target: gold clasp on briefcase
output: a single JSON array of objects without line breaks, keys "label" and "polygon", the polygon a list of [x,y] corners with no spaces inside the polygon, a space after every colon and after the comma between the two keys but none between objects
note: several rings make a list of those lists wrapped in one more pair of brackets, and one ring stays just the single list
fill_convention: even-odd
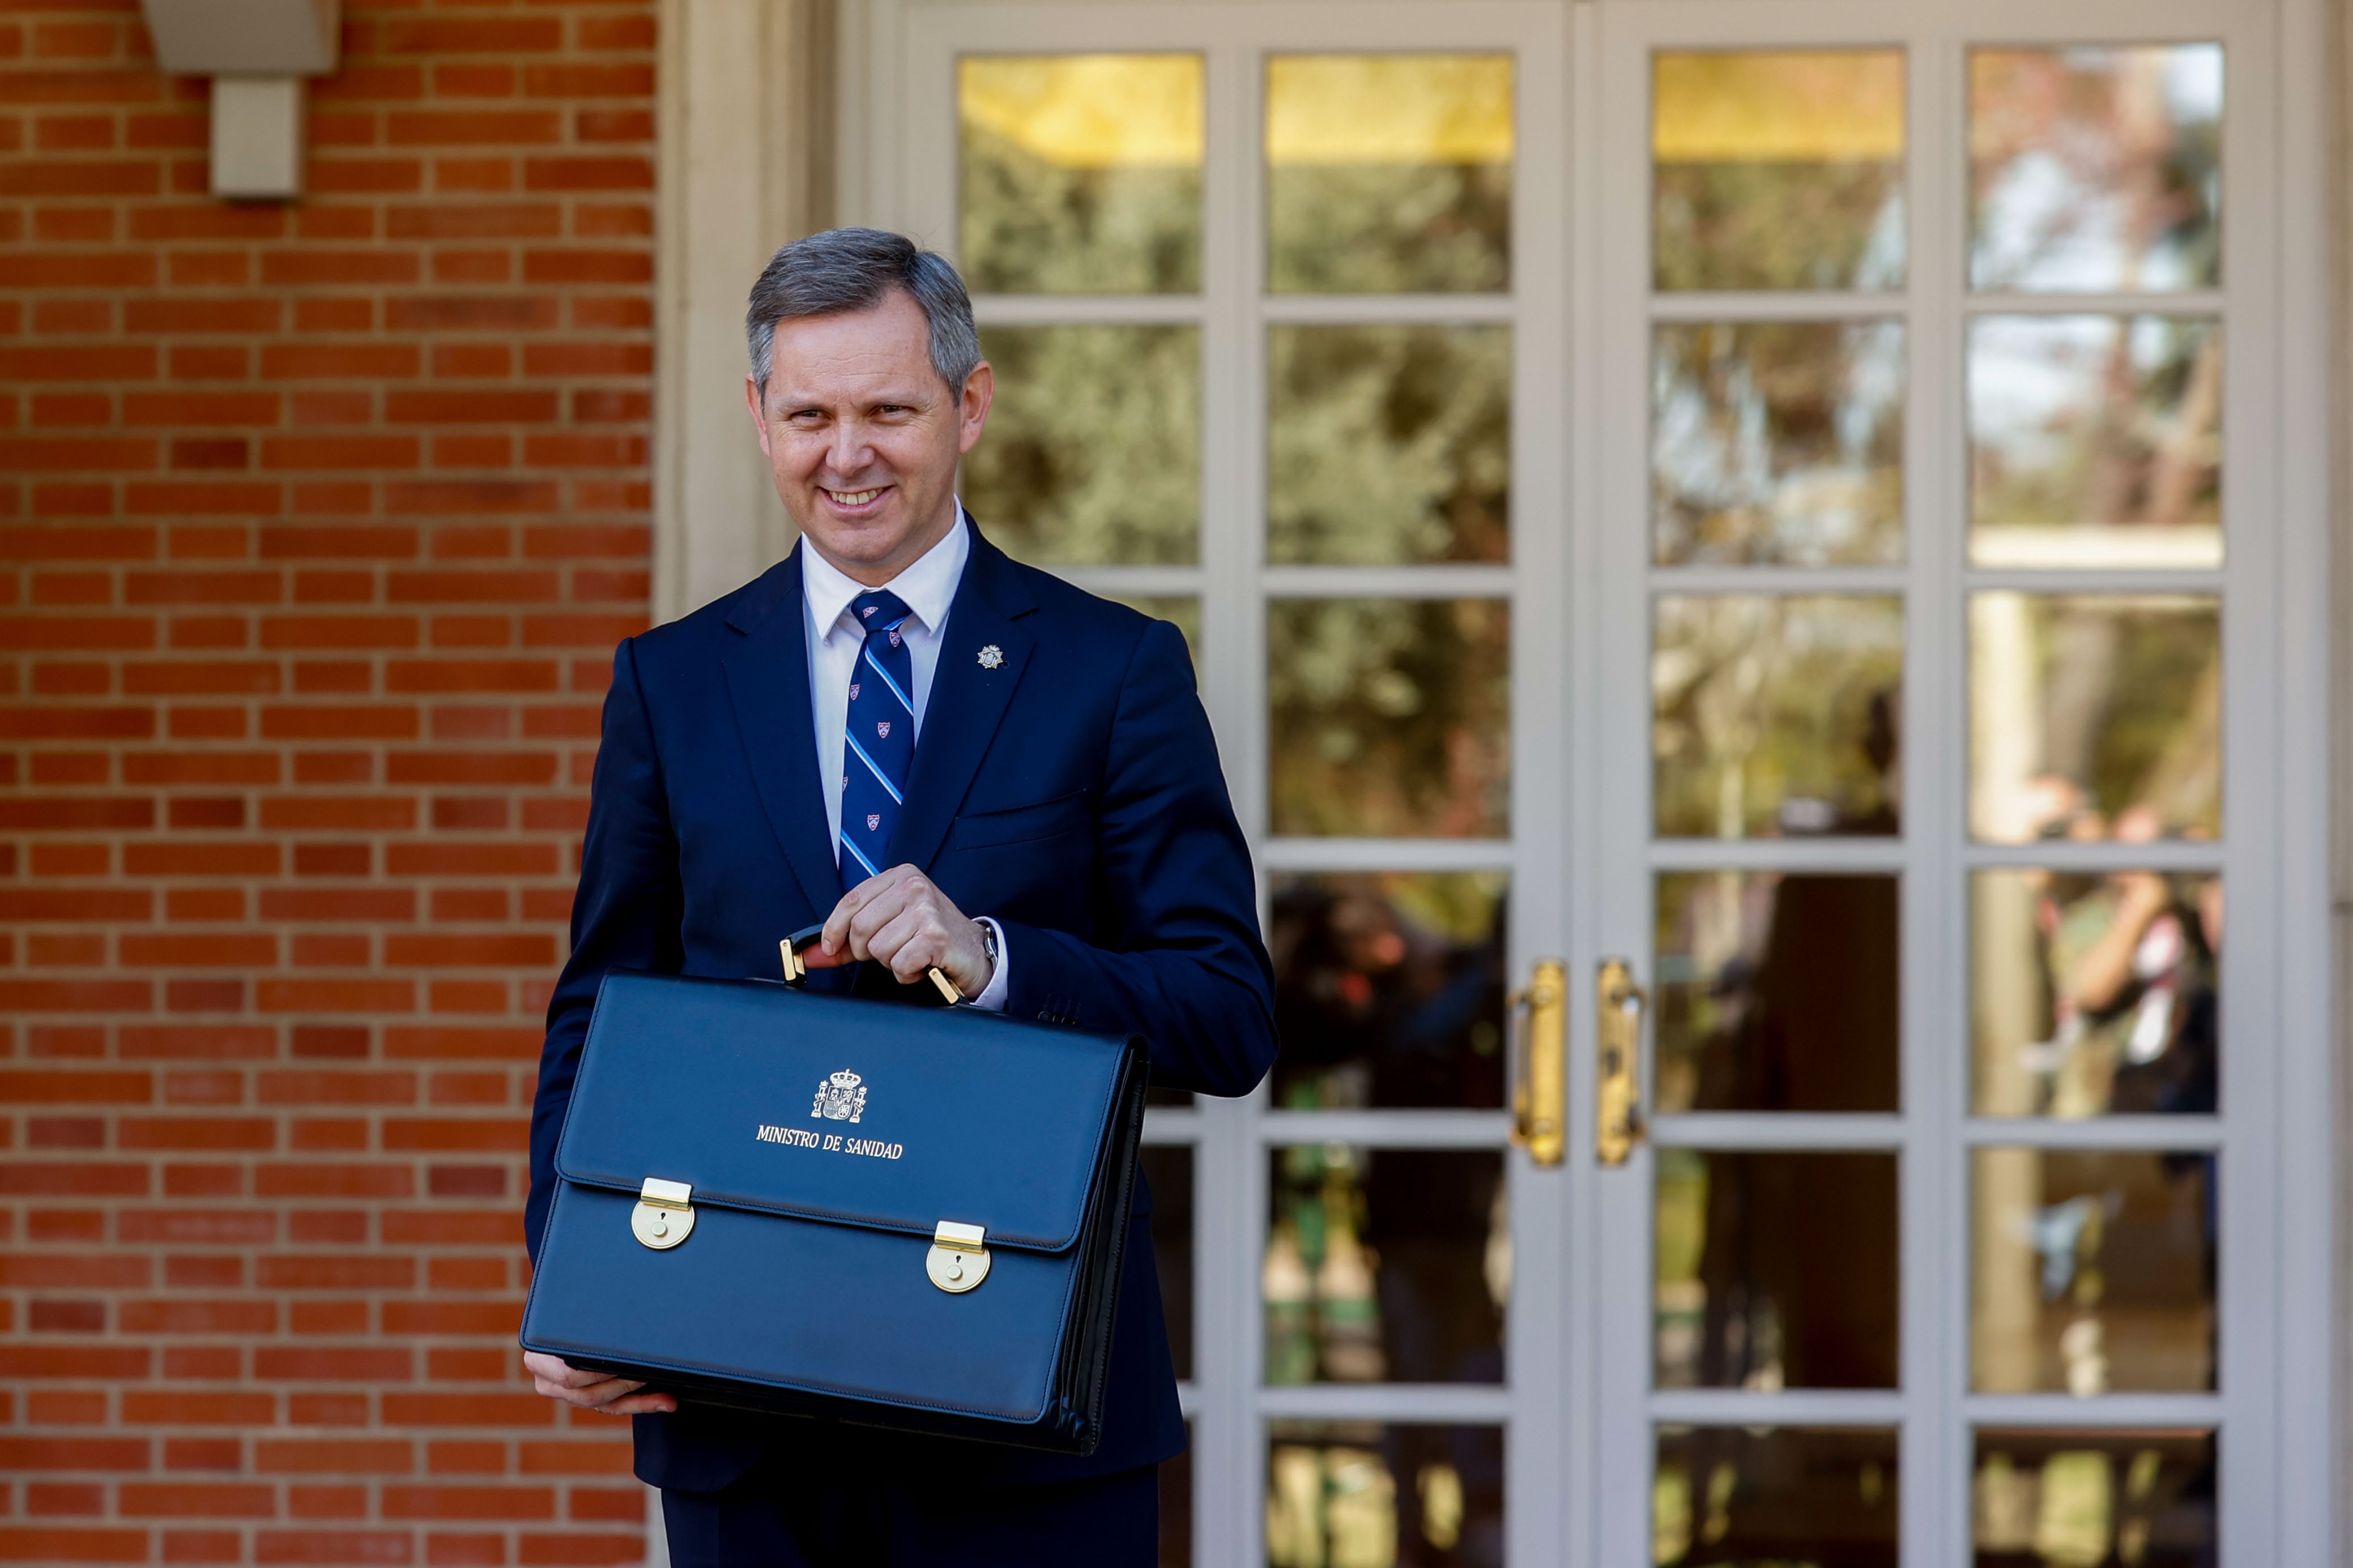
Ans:
[{"label": "gold clasp on briefcase", "polygon": [[695,1212],[691,1205],[691,1184],[648,1177],[643,1182],[640,1198],[631,1214],[631,1229],[637,1239],[650,1249],[669,1249],[681,1244],[694,1228]]},{"label": "gold clasp on briefcase", "polygon": [[979,1286],[989,1273],[991,1258],[985,1246],[986,1227],[942,1220],[935,1226],[934,1240],[927,1254],[926,1269],[931,1281],[943,1291],[962,1294]]}]

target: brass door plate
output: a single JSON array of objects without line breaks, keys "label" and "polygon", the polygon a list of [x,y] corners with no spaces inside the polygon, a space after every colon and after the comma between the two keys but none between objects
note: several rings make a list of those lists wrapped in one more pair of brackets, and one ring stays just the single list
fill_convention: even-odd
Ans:
[{"label": "brass door plate", "polygon": [[1536,1165],[1558,1166],[1567,1153],[1567,969],[1561,959],[1542,959],[1535,964],[1528,987],[1508,998],[1516,1023],[1524,1010],[1525,1023],[1514,1033],[1513,1143],[1526,1150]]},{"label": "brass door plate", "polygon": [[1596,987],[1597,1031],[1596,1149],[1598,1163],[1608,1168],[1625,1164],[1645,1131],[1641,1107],[1641,1049],[1647,994],[1635,982],[1630,966],[1620,959],[1608,959],[1599,965]]}]

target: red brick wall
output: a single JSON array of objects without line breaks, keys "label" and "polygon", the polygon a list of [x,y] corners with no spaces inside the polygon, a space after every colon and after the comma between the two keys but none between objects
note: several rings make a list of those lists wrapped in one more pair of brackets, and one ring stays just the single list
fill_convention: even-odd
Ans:
[{"label": "red brick wall", "polygon": [[206,195],[205,84],[157,73],[134,0],[0,0],[0,1559],[56,1562],[554,1563],[635,1561],[642,1516],[619,1422],[560,1419],[517,1375],[525,1131],[541,1008],[559,957],[609,650],[647,616],[654,16],[651,0],[348,0],[342,72],[312,89],[309,199],[289,205],[221,204]]}]

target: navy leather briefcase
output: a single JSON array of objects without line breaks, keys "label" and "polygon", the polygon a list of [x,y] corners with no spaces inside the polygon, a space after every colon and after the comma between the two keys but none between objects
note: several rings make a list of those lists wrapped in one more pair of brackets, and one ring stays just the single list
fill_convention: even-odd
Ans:
[{"label": "navy leather briefcase", "polygon": [[778,1412],[831,1414],[852,1421],[1083,1454],[1096,1447],[1147,1078],[1141,1040],[1008,1019],[997,1014],[809,994],[777,984],[614,973],[601,986],[554,1162],[558,1178],[523,1318],[522,1344],[697,1401]]}]

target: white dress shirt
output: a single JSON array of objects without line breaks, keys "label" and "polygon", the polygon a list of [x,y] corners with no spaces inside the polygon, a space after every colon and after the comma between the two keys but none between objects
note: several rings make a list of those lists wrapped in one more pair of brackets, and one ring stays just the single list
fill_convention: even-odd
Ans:
[{"label": "white dress shirt", "polygon": [[[870,588],[843,574],[805,540],[802,553],[804,615],[814,733],[829,835],[838,865],[841,852],[839,832],[849,685],[867,634],[851,611],[852,602]],[[907,605],[912,614],[900,628],[912,662],[914,729],[918,750],[946,620],[969,554],[967,520],[959,501],[956,524],[941,542],[883,586]],[[1009,955],[1002,928],[992,919],[981,917],[993,929],[997,952],[992,977],[973,1005],[1001,1011],[1006,1006]]]}]

